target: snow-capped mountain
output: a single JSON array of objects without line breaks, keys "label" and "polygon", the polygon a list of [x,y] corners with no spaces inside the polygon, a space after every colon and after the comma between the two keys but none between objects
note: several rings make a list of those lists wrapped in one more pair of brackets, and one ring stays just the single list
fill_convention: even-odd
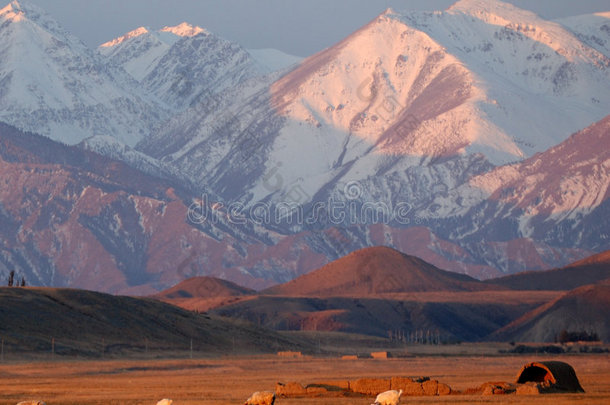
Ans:
[{"label": "snow-capped mountain", "polygon": [[239,45],[219,37],[202,28],[183,23],[174,27],[168,27],[155,31],[141,27],[109,42],[102,44],[99,48],[99,52],[106,57],[110,65],[121,66],[135,78],[149,93],[153,94],[174,110],[181,110],[193,106],[214,94],[244,81],[264,74],[268,70]]},{"label": "snow-capped mountain", "polygon": [[[276,79],[267,76],[269,83],[243,84],[174,118],[156,133],[139,144],[137,149],[176,167],[198,182],[216,191],[226,202],[239,201],[249,207],[258,204],[301,206],[310,215],[322,204],[327,209],[330,201],[355,208],[356,216],[314,217],[314,222],[272,222],[271,228],[287,233],[315,231],[309,242],[328,257],[338,257],[354,249],[375,243],[392,245],[408,253],[433,255],[425,259],[442,267],[490,276],[490,267],[506,272],[561,264],[607,245],[603,240],[572,243],[573,247],[550,235],[568,224],[565,217],[537,218],[536,231],[511,227],[526,218],[511,210],[515,217],[484,209],[489,197],[477,187],[466,187],[472,177],[493,184],[493,167],[527,159],[566,140],[571,134],[607,116],[610,103],[610,59],[559,24],[498,1],[463,0],[443,12],[396,13],[390,9],[340,43],[304,60],[298,67]],[[376,228],[372,219],[361,214],[372,203],[388,206],[391,216]],[[343,242],[338,245],[318,231],[340,225]],[[429,243],[412,252],[413,234],[424,234]],[[396,209],[405,209],[406,218],[396,222]],[[580,216],[594,222],[599,210]],[[451,204],[442,201],[460,190]],[[531,190],[546,190],[542,181]],[[560,200],[552,200],[560,212]]]},{"label": "snow-capped mountain", "polygon": [[607,113],[608,100],[606,95],[610,81],[610,59],[581,41],[573,34],[556,23],[546,21],[532,13],[498,1],[463,0],[458,2],[445,13],[426,16],[407,16],[405,20],[435,38],[453,54],[460,58],[468,69],[474,72],[487,89],[486,93],[487,101],[478,105],[488,119],[505,132],[527,157],[553,146],[574,132],[604,117]]},{"label": "snow-capped mountain", "polygon": [[98,51],[110,60],[112,64],[121,66],[139,82],[156,67],[160,60],[177,41],[185,37],[192,37],[199,34],[208,33],[203,28],[191,26],[190,24],[183,23],[174,27],[166,27],[157,31],[151,31],[145,27],[140,27],[120,37],[114,39],[103,44],[98,47]]},{"label": "snow-capped mountain", "polygon": [[442,218],[458,217],[476,219],[454,229],[452,237],[475,236],[480,239],[489,239],[493,233],[502,232],[505,238],[527,238],[544,241],[557,246],[585,246],[597,250],[608,245],[608,210],[610,206],[610,127],[610,114],[604,119],[573,135],[559,145],[519,163],[500,167],[489,172],[472,178],[468,182],[443,196],[438,196],[435,200],[437,217]]},{"label": "snow-capped mountain", "polygon": [[[67,286],[125,293],[147,293],[170,286],[185,278],[201,275],[214,275],[256,288],[292,279],[362,246],[379,245],[395,246],[451,270],[487,277],[506,271],[528,268],[547,268],[585,256],[589,251],[576,248],[557,248],[542,242],[515,238],[514,230],[503,225],[507,220],[501,215],[484,215],[494,199],[482,200],[474,215],[453,216],[419,223],[416,227],[400,228],[385,224],[362,225],[307,231],[290,235],[282,235],[248,221],[237,221],[215,200],[201,201],[170,181],[147,175],[124,164],[75,147],[68,147],[36,135],[24,133],[4,124],[0,124],[0,254],[0,274],[6,275],[12,268],[34,285]],[[592,161],[592,151],[607,146],[608,119],[539,157],[544,162],[554,159],[563,162],[554,178],[568,178],[574,167],[583,167],[583,184],[605,183],[599,172],[607,169],[607,158],[596,165]],[[607,232],[607,196],[596,198],[603,202],[594,212],[584,213],[582,229],[587,232],[574,232],[575,241],[564,241],[567,246],[590,245],[596,232]],[[549,178],[542,178],[536,188],[541,195],[564,195]],[[524,180],[515,177],[509,184],[529,183],[536,165],[533,157],[531,162],[524,162]],[[518,210],[507,200],[498,205],[500,213]],[[595,139],[584,152],[576,152],[578,144]],[[477,218],[486,218],[486,222],[476,226],[470,223]],[[207,221],[197,221],[193,213],[203,215]],[[559,226],[569,230],[570,223],[563,222]],[[456,232],[460,234],[449,241],[449,235]],[[541,223],[543,227],[552,228],[551,223]],[[204,203],[209,214],[203,214]],[[496,173],[511,169],[499,168]]]},{"label": "snow-capped mountain", "polygon": [[170,287],[180,281],[193,276],[211,275],[256,288],[263,288],[278,282],[284,282],[330,261],[324,254],[312,249],[305,234],[284,236],[249,221],[232,221],[225,208],[208,194],[203,198],[169,180],[146,174],[123,163],[74,146],[63,145],[41,136],[22,131],[0,122],[0,277],[5,280],[10,270],[15,270],[19,277],[24,276],[30,285],[85,288],[115,293],[145,294]]},{"label": "snow-capped mountain", "polygon": [[489,169],[489,162],[496,165],[521,160],[564,141],[570,134],[604,117],[610,104],[610,59],[559,25],[499,1],[461,0],[445,12],[400,14],[389,10],[338,44],[307,59],[295,69],[257,92],[246,86],[224,94],[218,102],[202,104],[176,118],[151,137],[138,144],[140,150],[175,165],[201,183],[212,183],[227,200],[257,201],[267,199],[282,201],[296,187],[309,202],[357,180],[373,195],[389,203],[407,199],[411,204],[427,205],[427,188],[435,184],[450,190],[470,175]]},{"label": "snow-capped mountain", "polygon": [[505,273],[509,273],[545,267],[540,263],[553,263],[555,254],[579,256],[578,250],[594,252],[605,250],[609,248],[610,211],[610,115],[572,136],[560,144],[521,162],[496,168],[491,171],[472,178],[460,187],[437,196],[427,212],[420,211],[416,214],[439,238],[456,242],[471,255],[478,258],[481,264],[487,264]]},{"label": "snow-capped mountain", "polygon": [[106,66],[97,54],[89,49],[79,40],[65,31],[44,11],[24,1],[13,1],[0,10],[0,120],[24,129],[40,133],[71,145],[93,135],[110,135],[129,145],[133,145],[152,130],[159,121],[167,116],[164,109],[144,97],[138,95],[137,83],[121,70]]}]

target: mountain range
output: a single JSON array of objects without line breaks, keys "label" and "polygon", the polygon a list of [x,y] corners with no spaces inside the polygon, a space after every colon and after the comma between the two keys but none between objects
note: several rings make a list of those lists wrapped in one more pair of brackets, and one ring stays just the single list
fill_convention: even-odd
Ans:
[{"label": "mountain range", "polygon": [[[289,281],[364,246],[385,245],[419,257],[440,268],[480,278],[562,266],[607,249],[610,121],[610,22],[606,13],[550,21],[500,1],[460,0],[447,10],[430,13],[386,11],[339,43],[303,60],[271,50],[252,51],[189,23],[158,29],[140,27],[93,50],[59,26],[46,12],[24,1],[13,1],[0,10],[0,116],[0,223],[0,275],[14,269],[34,284],[81,287],[110,292],[153,293],[192,276],[212,275],[258,289]],[[429,267],[427,277],[452,278]]]}]

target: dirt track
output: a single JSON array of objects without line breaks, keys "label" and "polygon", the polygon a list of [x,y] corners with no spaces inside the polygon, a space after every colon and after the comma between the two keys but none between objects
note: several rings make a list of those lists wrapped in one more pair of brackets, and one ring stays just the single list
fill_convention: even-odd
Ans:
[{"label": "dirt track", "polygon": [[[27,399],[44,399],[48,405],[135,404],[156,404],[157,400],[165,397],[174,399],[176,405],[207,404],[211,405],[240,404],[255,390],[273,390],[277,381],[297,381],[305,384],[323,380],[400,376],[428,376],[446,383],[458,390],[479,386],[486,381],[513,381],[521,366],[529,361],[541,359],[566,361],[574,366],[586,394],[548,395],[536,397],[536,404],[559,404],[563,403],[610,404],[610,355],[588,355],[583,356],[444,357],[440,356],[384,360],[290,359],[281,359],[273,356],[200,360],[94,361],[14,364],[0,365],[0,405],[11,404]],[[400,403],[446,403],[477,404],[491,403],[532,404],[533,397],[502,396],[502,398],[477,396],[450,396],[446,397],[404,397]],[[371,398],[309,398],[305,399],[279,399],[275,404],[298,405],[346,404],[362,405],[371,403]]]}]

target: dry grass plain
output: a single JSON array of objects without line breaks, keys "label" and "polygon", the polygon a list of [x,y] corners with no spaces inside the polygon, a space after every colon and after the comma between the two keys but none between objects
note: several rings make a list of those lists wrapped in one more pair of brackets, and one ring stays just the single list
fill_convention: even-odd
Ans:
[{"label": "dry grass plain", "polygon": [[[155,404],[160,398],[173,398],[176,405],[208,404],[212,405],[241,404],[255,390],[273,390],[276,382],[298,381],[305,384],[320,381],[355,379],[363,377],[426,376],[442,381],[459,390],[477,386],[488,381],[513,381],[522,365],[533,360],[560,360],[573,364],[586,394],[555,394],[532,397],[494,396],[403,397],[401,404],[435,403],[452,404],[609,404],[610,400],[610,355],[524,356],[490,356],[470,355],[456,356],[421,356],[383,360],[340,360],[336,358],[316,358],[286,359],[270,356],[212,358],[206,359],[66,361],[0,364],[0,405],[13,405],[24,399],[44,399],[48,405],[139,404]],[[370,404],[373,398],[308,398],[304,399],[278,399],[277,405],[345,405],[350,404],[359,405]]]}]

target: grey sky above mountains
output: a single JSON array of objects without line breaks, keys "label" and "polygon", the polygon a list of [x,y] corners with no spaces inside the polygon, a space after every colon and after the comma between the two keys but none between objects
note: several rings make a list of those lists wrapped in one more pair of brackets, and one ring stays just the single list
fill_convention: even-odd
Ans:
[{"label": "grey sky above mountains", "polygon": [[[157,29],[166,26],[176,25],[184,21],[203,27],[221,36],[239,43],[248,48],[275,48],[294,55],[307,56],[334,44],[360,27],[390,6],[398,11],[413,10],[442,10],[453,4],[451,0],[223,0],[29,0],[45,9],[69,31],[93,47],[141,26]],[[609,0],[508,0],[518,7],[531,10],[549,19],[610,10]]]}]

